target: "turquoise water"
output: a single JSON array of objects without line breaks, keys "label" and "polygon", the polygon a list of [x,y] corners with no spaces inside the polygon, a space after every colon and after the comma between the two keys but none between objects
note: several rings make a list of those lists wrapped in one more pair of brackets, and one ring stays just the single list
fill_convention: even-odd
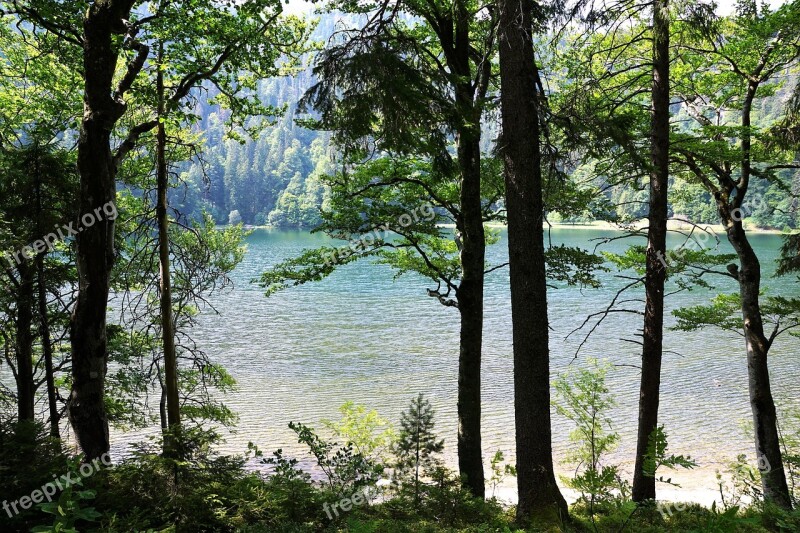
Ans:
[{"label": "turquoise water", "polygon": [[[350,264],[323,281],[288,290],[266,299],[258,286],[250,283],[264,269],[305,249],[329,242],[327,237],[300,232],[257,230],[248,238],[248,253],[233,277],[236,287],[212,299],[221,315],[204,315],[195,331],[196,341],[216,360],[223,363],[239,382],[239,391],[225,400],[240,415],[240,423],[227,442],[226,451],[241,452],[251,440],[265,450],[280,448],[293,453],[301,453],[287,425],[292,420],[318,426],[321,419],[337,417],[337,408],[348,399],[368,406],[394,421],[416,392],[426,392],[437,409],[437,426],[447,445],[449,462],[455,466],[458,313],[426,296],[427,282],[412,275],[395,280],[390,268],[365,262]],[[713,472],[740,453],[751,452],[751,440],[741,426],[749,417],[744,343],[738,335],[709,329],[698,333],[667,332],[661,416],[675,453],[689,454],[701,464],[695,475],[713,486]],[[553,373],[562,372],[570,365],[584,365],[587,357],[606,359],[616,365],[607,378],[618,405],[613,414],[615,427],[623,440],[612,460],[629,465],[634,450],[639,375],[637,367],[640,346],[620,339],[634,339],[642,318],[631,314],[613,315],[597,330],[576,359],[575,351],[584,334],[564,338],[590,314],[604,308],[618,288],[627,283],[612,272],[603,275],[603,289],[560,288],[549,291]],[[483,441],[486,458],[499,449],[513,459],[512,350],[507,269],[501,269],[487,276],[483,380]],[[776,397],[796,403],[800,395],[797,358],[799,339],[786,336],[775,343],[770,363]],[[603,238],[618,235],[602,229],[553,229],[552,242],[592,248]],[[753,235],[752,240],[761,257],[766,277],[772,274],[781,241],[778,235]],[[702,290],[669,296],[668,308],[707,302],[712,293]],[[557,458],[563,457],[571,427],[562,419],[554,417],[554,442]],[[799,286],[790,279],[767,280],[766,285],[776,293],[796,292]],[[507,254],[504,232],[500,242],[489,249],[488,258],[491,264],[503,263]],[[600,249],[621,252],[630,242],[617,240]],[[720,291],[734,291],[733,279],[716,279]]]}]

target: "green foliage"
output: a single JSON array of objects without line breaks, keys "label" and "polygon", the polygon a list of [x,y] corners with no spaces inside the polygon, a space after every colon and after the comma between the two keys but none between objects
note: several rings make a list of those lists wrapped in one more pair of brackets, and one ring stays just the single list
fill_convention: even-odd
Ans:
[{"label": "green foliage", "polygon": [[[105,398],[112,422],[122,427],[144,427],[158,418],[160,414],[147,399],[154,389],[160,392],[163,384],[159,290],[160,275],[156,250],[153,246],[155,229],[148,200],[125,191],[118,198],[120,215],[118,228],[120,257],[113,281],[114,287],[124,294],[117,323],[109,325],[109,356],[112,363],[108,377],[110,394]],[[211,422],[229,426],[236,422],[237,417],[220,399],[219,393],[235,391],[236,383],[232,376],[191,340],[191,331],[200,312],[210,309],[208,297],[231,286],[230,274],[242,260],[246,249],[243,242],[247,232],[240,226],[217,228],[209,215],[203,214],[203,219],[185,222],[171,219],[169,227],[172,279],[173,314],[177,335],[184,339],[179,354],[178,382],[182,397],[181,411],[186,420],[195,423]]]},{"label": "green foliage", "polygon": [[738,509],[746,504],[760,508],[763,504],[763,492],[761,482],[761,474],[758,468],[750,463],[745,454],[739,454],[736,459],[729,464],[727,470],[729,480],[724,479],[722,473],[717,471],[716,476],[718,488],[723,509],[727,512],[731,509]]},{"label": "green foliage", "polygon": [[[745,10],[726,18],[709,17],[677,23],[681,59],[675,64],[673,92],[685,102],[682,126],[673,130],[672,146],[676,147],[674,160],[679,162],[678,173],[682,178],[702,185],[711,196],[725,219],[733,213],[779,228],[794,222],[773,209],[784,198],[791,195],[791,169],[796,168],[793,150],[773,141],[770,131],[788,110],[774,97],[782,91],[784,69],[798,58],[797,37],[800,19],[797,2],[790,2],[773,11],[766,7],[753,4]],[[729,177],[741,173],[741,177],[736,183]]]},{"label": "green foliage", "polygon": [[193,531],[224,531],[271,516],[263,481],[258,474],[244,470],[246,456],[219,456],[212,448],[220,442],[219,436],[212,432],[189,428],[169,433],[170,444],[176,452],[174,457],[163,456],[163,435],[135,446],[132,453],[113,468],[90,479],[97,493],[96,507],[104,513],[103,528],[112,531],[124,531],[154,529],[159,530],[171,525],[178,530]]},{"label": "green foliage", "polygon": [[710,305],[702,305],[674,310],[673,314],[678,320],[673,329],[681,331],[694,331],[709,326],[713,326],[730,331],[740,332],[742,327],[741,317],[735,315],[741,311],[741,301],[739,294],[721,294],[714,297]]},{"label": "green foliage", "polygon": [[[294,110],[304,90],[313,84],[310,68],[302,68],[312,60],[308,52],[299,55],[295,63],[282,69],[285,76],[257,79],[251,94],[264,106],[272,109],[272,113],[284,111],[277,116],[252,118],[245,122],[258,126],[258,133],[246,142],[239,134],[232,138],[227,110],[202,100],[195,110],[203,133],[204,158],[187,163],[181,177],[187,184],[185,191],[174,191],[169,202],[190,218],[196,218],[204,210],[212,214],[217,223],[230,223],[229,214],[235,212],[240,215],[232,222],[290,228],[312,228],[320,222],[319,208],[325,204],[329,194],[320,177],[334,172],[333,152],[330,147],[330,135],[325,132],[315,132],[295,124]],[[335,30],[333,17],[323,17],[316,26],[311,20],[305,20],[308,39],[313,42],[328,38]],[[214,87],[209,87],[209,96],[212,100],[220,92]]]},{"label": "green foliage", "polygon": [[[706,248],[704,244],[712,238],[711,234],[701,231],[692,231],[681,244],[668,250],[659,259],[666,270],[667,280],[673,280],[679,288],[688,290],[714,287],[703,277],[713,273],[724,273],[713,268],[720,266],[726,266],[737,259],[736,254],[721,254],[716,252],[714,248]],[[621,270],[633,270],[640,276],[644,276],[646,269],[646,245],[632,245],[622,254],[604,252],[603,256]]]},{"label": "green foliage", "polygon": [[36,526],[30,530],[34,533],[44,533],[48,532],[61,533],[79,533],[76,524],[80,522],[86,523],[95,522],[103,515],[93,507],[83,507],[83,502],[95,499],[96,492],[92,490],[75,490],[72,486],[81,486],[83,482],[79,479],[73,484],[63,490],[56,501],[39,504],[40,510],[54,517],[51,525]]},{"label": "green foliage", "polygon": [[505,457],[502,451],[497,450],[490,460],[490,469],[492,474],[489,479],[489,483],[492,488],[492,498],[494,498],[498,486],[504,481],[506,477],[516,477],[517,473],[516,466],[512,464],[506,463],[504,465]]},{"label": "green foliage", "polygon": [[[714,297],[709,305],[693,306],[674,310],[673,314],[678,320],[673,329],[681,331],[695,331],[711,326],[741,334],[743,325],[741,319],[741,299],[739,294],[721,294]],[[780,296],[768,296],[761,301],[761,310],[765,323],[773,323],[773,332],[770,338],[774,339],[784,333],[788,332],[796,335],[797,329],[800,325],[800,299]]]},{"label": "green foliage", "polygon": [[[18,422],[4,413],[0,417],[0,486],[2,486],[3,499],[16,500],[31,493],[52,481],[54,474],[63,475],[69,462],[66,448],[62,442],[51,437],[47,429],[39,422]],[[27,510],[20,509],[21,513],[10,518],[3,509],[3,523],[9,527],[25,530],[41,522],[41,516],[31,509]]]},{"label": "green foliage", "polygon": [[[679,468],[691,469],[697,466],[697,463],[688,456],[680,455],[667,455],[668,443],[667,436],[662,425],[655,428],[648,438],[647,452],[644,457],[644,461],[643,472],[645,476],[656,477],[658,470],[663,467],[671,469]],[[656,481],[676,486],[679,486],[670,479],[662,476],[656,478]]]},{"label": "green foliage", "polygon": [[264,464],[270,465],[273,469],[267,480],[265,490],[269,495],[269,499],[271,511],[269,523],[277,525],[300,524],[308,521],[313,517],[318,517],[324,496],[316,490],[310,475],[299,468],[297,460],[286,458],[283,454],[283,450],[273,451],[273,456],[262,460]]},{"label": "green foliage", "polygon": [[305,444],[316,461],[317,465],[326,477],[327,489],[340,497],[349,496],[366,487],[374,487],[384,470],[384,465],[378,463],[376,459],[365,456],[358,452],[355,445],[350,441],[343,445],[323,439],[311,428],[303,424],[290,422],[289,427],[297,434],[299,443]]},{"label": "green foliage", "polygon": [[342,418],[338,421],[322,420],[323,426],[333,434],[334,438],[341,439],[352,445],[357,453],[364,457],[374,461],[385,462],[386,455],[396,438],[395,432],[387,420],[383,418],[374,410],[369,410],[364,406],[348,401],[339,408]]},{"label": "green foliage", "polygon": [[[43,358],[39,353],[42,348],[38,299],[39,290],[43,289],[46,299],[46,316],[54,369],[54,380],[62,381],[69,374],[70,356],[66,335],[69,330],[71,292],[78,283],[73,250],[74,238],[66,236],[64,226],[75,221],[74,207],[78,193],[78,179],[75,167],[75,156],[50,137],[52,123],[42,119],[42,124],[13,132],[0,132],[0,268],[0,328],[7,351],[6,361],[10,367],[9,378],[24,380],[19,373],[23,352],[33,356],[32,374],[27,380],[35,389],[46,386]],[[17,318],[23,309],[28,311],[28,335],[20,335],[24,330]],[[61,402],[57,399],[55,408],[59,410]],[[19,290],[23,286],[29,287],[29,291]],[[57,411],[53,418],[60,418]]]},{"label": "green foliage", "polygon": [[777,275],[784,275],[795,272],[800,272],[800,233],[793,233],[785,236],[784,244],[781,249],[781,256],[778,261]]},{"label": "green foliage", "polygon": [[336,267],[346,264],[366,255],[343,248],[323,247],[303,251],[300,256],[279,263],[263,273],[257,281],[261,287],[265,289],[265,296],[270,296],[279,291],[292,287],[301,285],[309,282],[320,281],[335,271]]},{"label": "green foliage", "polygon": [[[734,461],[730,462],[725,472],[716,471],[718,489],[723,509],[727,510],[733,507],[741,508],[747,506],[748,509],[765,513],[765,523],[775,523],[779,521],[799,523],[797,515],[789,515],[764,503],[762,481],[762,471],[767,465],[749,460],[747,455],[739,454]],[[800,413],[792,401],[777,402],[779,423],[779,436],[784,466],[791,499],[795,510],[800,502]],[[747,432],[752,431],[748,423],[745,427]]]},{"label": "green foliage", "polygon": [[779,423],[781,444],[785,469],[793,505],[796,510],[800,507],[800,410],[794,402],[788,400],[779,403]]},{"label": "green foliage", "polygon": [[[739,123],[749,81],[758,79],[750,126],[752,173],[747,188],[742,214],[750,223],[767,228],[797,228],[797,167],[792,134],[797,128],[792,105],[787,105],[797,81],[796,70],[784,68],[796,61],[798,14],[796,2],[787,3],[774,12],[764,5],[753,9],[751,16],[718,18],[703,3],[671,4],[671,91],[680,105],[671,106],[671,168],[669,215],[702,224],[719,222],[717,199],[733,203],[728,180],[715,169],[727,169],[728,175],[736,175],[744,159],[742,137],[749,130]],[[550,104],[557,116],[566,117],[559,130],[563,137],[562,148],[571,150],[578,158],[569,178],[580,187],[593,189],[616,210],[616,216],[594,217],[626,222],[647,218],[647,183],[649,170],[650,109],[649,64],[641,59],[650,55],[650,31],[647,11],[631,3],[616,5],[609,14],[589,10],[586,21],[594,31],[567,33],[554,40],[548,54],[543,54],[546,69],[553,72],[557,87],[550,96]],[[616,26],[618,19],[627,21],[624,29]],[[763,58],[764,67],[753,71]]]},{"label": "green foliage", "polygon": [[155,415],[148,407],[146,400],[152,385],[152,379],[148,371],[150,354],[157,350],[157,340],[151,335],[129,330],[117,325],[112,324],[107,327],[109,361],[110,367],[106,377],[106,393],[104,397],[104,403],[109,424],[124,429],[143,428],[156,421]]},{"label": "green foliage", "polygon": [[612,422],[608,412],[616,403],[605,384],[605,377],[611,365],[591,359],[588,368],[571,371],[555,380],[553,385],[556,393],[555,405],[557,413],[572,422],[576,427],[570,434],[570,440],[574,445],[565,457],[568,462],[575,465],[576,473],[573,478],[561,478],[568,486],[580,492],[580,500],[588,505],[590,514],[594,514],[596,504],[605,505],[626,496],[628,491],[627,483],[622,480],[617,466],[604,464],[604,456],[615,449],[619,440],[619,434],[612,431]]},{"label": "green foliage", "polygon": [[[132,108],[136,110],[125,125],[129,131],[145,126],[145,134],[155,127],[154,120],[160,96],[155,91],[157,74],[164,77],[166,90],[164,112],[157,118],[171,133],[200,122],[193,96],[204,86],[214,91],[206,97],[206,103],[224,110],[224,125],[226,136],[239,140],[257,134],[281,109],[261,101],[257,92],[259,81],[292,72],[298,55],[304,51],[309,29],[301,19],[284,15],[280,0],[247,0],[239,3],[167,2],[144,3],[133,15],[141,24],[139,38],[150,42],[150,57],[137,77],[131,91]],[[170,150],[169,158],[176,162],[175,151]]]},{"label": "green foliage", "polygon": [[442,452],[444,445],[443,439],[439,439],[434,432],[435,423],[434,418],[435,412],[430,403],[420,392],[417,397],[412,399],[407,411],[402,412],[400,422],[401,428],[399,437],[394,447],[394,453],[397,460],[394,466],[394,481],[404,490],[410,490],[413,495],[415,501],[419,501],[421,489],[425,478],[433,478],[436,473],[445,481],[441,460],[438,455]]},{"label": "green foliage", "polygon": [[[438,288],[427,292],[447,305],[452,305],[451,294],[457,286],[461,271],[457,232],[442,225],[454,223],[458,194],[457,181],[452,169],[445,171],[434,164],[411,157],[382,157],[357,165],[351,172],[326,176],[324,180],[331,188],[330,202],[322,214],[322,224],[314,231],[323,231],[332,237],[346,241],[345,245],[304,251],[301,255],[278,264],[262,275],[260,282],[267,290],[268,295],[285,288],[323,279],[338,267],[360,258],[378,257],[376,262],[392,266],[399,276],[412,271],[436,283]],[[486,244],[492,244],[499,239],[490,231],[486,231]],[[487,221],[493,217],[491,206],[487,204],[484,215]]]},{"label": "green foliage", "polygon": [[[13,17],[1,16],[0,24],[0,120],[0,143],[5,146],[14,144],[32,134],[49,142],[66,130],[75,127],[82,112],[81,90],[82,82],[77,66],[82,58],[78,50],[60,43],[56,36],[35,25],[19,24]],[[56,10],[64,8],[52,6]]]},{"label": "green foliage", "polygon": [[609,270],[603,264],[603,258],[580,248],[563,245],[558,245],[545,248],[546,270],[548,280],[561,282],[571,286],[576,285],[583,287],[597,288],[601,285],[596,276],[597,272],[604,272]]}]

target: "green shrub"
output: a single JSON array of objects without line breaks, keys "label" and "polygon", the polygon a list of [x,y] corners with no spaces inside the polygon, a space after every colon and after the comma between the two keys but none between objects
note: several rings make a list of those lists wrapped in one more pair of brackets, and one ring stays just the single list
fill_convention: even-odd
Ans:
[{"label": "green shrub", "polygon": [[185,429],[170,436],[171,450],[179,450],[175,456],[166,457],[161,454],[163,442],[161,437],[136,447],[133,454],[100,479],[97,488],[97,506],[105,515],[104,527],[111,531],[129,531],[174,527],[176,531],[232,531],[250,525],[260,524],[275,525],[294,520],[300,521],[315,493],[310,489],[300,488],[306,484],[304,479],[293,479],[291,488],[284,477],[266,481],[259,473],[247,471],[245,465],[250,456],[219,456],[212,448],[220,439],[215,433],[196,429]]},{"label": "green shrub", "polygon": [[591,517],[598,510],[608,511],[607,505],[627,496],[628,490],[627,482],[622,479],[617,466],[604,464],[605,456],[616,448],[620,435],[614,431],[608,412],[616,403],[605,384],[605,377],[610,365],[606,363],[601,364],[591,358],[588,368],[571,371],[555,380],[554,385],[556,394],[555,405],[557,412],[575,424],[575,428],[570,434],[570,440],[573,445],[567,455],[567,462],[577,465],[574,478],[562,477],[562,481],[569,487],[580,492],[579,502],[585,503]]},{"label": "green shrub", "polygon": [[[50,436],[47,428],[39,422],[27,422],[19,423],[12,418],[0,416],[0,487],[2,487],[3,499],[10,503],[30,494],[53,480],[54,475],[64,475],[68,472],[69,457],[61,441]],[[19,513],[9,517],[6,510],[0,510],[4,529],[26,531],[30,528],[43,522],[47,518],[40,510],[33,507],[24,511],[18,506]]]}]

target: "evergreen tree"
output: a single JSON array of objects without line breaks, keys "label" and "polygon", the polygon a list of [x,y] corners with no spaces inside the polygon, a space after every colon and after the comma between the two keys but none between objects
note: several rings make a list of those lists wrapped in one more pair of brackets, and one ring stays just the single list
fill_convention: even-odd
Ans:
[{"label": "evergreen tree", "polygon": [[441,453],[444,447],[444,439],[439,439],[434,432],[434,416],[435,412],[429,401],[424,397],[423,393],[419,393],[417,397],[412,400],[407,411],[403,412],[401,416],[401,430],[398,442],[395,445],[395,454],[398,460],[395,469],[396,480],[401,483],[410,483],[413,489],[415,502],[419,500],[419,496],[422,476],[428,475],[442,463],[436,454]]}]

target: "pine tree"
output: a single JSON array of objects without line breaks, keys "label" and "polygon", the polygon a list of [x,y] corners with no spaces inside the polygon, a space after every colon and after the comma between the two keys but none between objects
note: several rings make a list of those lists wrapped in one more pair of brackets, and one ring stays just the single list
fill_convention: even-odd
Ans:
[{"label": "pine tree", "polygon": [[395,469],[396,480],[401,483],[412,483],[414,494],[414,500],[418,502],[421,483],[420,477],[430,473],[442,464],[437,454],[441,453],[444,447],[444,440],[438,438],[434,432],[434,416],[435,412],[430,403],[420,392],[417,398],[412,399],[407,412],[403,412],[401,416],[401,430],[398,442],[395,445],[395,454],[398,460]]}]

